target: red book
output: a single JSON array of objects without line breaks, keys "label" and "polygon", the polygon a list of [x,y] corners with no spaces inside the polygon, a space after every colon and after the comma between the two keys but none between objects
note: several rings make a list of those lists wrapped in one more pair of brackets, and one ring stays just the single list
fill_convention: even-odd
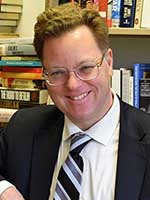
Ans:
[{"label": "red book", "polygon": [[2,69],[3,72],[16,72],[21,73],[19,72],[26,73],[42,73],[43,69],[41,67],[39,68],[35,67],[37,68],[31,67],[33,68],[27,67],[21,67],[7,66],[3,66]]},{"label": "red book", "polygon": [[107,8],[108,0],[100,0],[99,3],[99,10],[101,17],[105,19],[106,21],[107,17]]}]

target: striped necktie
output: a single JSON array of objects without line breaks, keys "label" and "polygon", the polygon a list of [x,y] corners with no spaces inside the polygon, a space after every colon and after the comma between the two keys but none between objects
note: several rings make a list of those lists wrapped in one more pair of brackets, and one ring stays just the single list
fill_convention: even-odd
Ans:
[{"label": "striped necktie", "polygon": [[91,139],[88,135],[79,133],[75,134],[74,134],[71,139],[71,143],[70,152],[66,160],[60,170],[57,181],[54,197],[54,200],[77,200],[79,199],[79,195],[81,191],[81,181],[83,169],[83,162],[82,158],[79,154],[84,147]]}]

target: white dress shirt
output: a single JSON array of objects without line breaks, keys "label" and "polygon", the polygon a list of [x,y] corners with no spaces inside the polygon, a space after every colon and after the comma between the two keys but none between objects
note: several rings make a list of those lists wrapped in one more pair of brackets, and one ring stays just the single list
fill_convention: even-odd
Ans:
[{"label": "white dress shirt", "polygon": [[[84,164],[84,168],[83,172],[81,189],[80,200],[114,200],[115,185],[116,175],[117,159],[118,153],[119,129],[119,124],[120,108],[119,99],[113,91],[114,98],[113,105],[105,116],[98,122],[93,126],[87,130],[84,133],[89,135],[93,140],[89,142],[81,152],[80,155],[82,156]],[[69,152],[70,144],[70,136],[77,132],[83,132],[82,130],[75,125],[65,116],[65,124],[63,132],[62,142],[60,148],[58,158],[53,177],[52,185],[50,189],[51,193],[49,200],[53,200],[54,193],[56,185],[56,182],[59,171]]]}]

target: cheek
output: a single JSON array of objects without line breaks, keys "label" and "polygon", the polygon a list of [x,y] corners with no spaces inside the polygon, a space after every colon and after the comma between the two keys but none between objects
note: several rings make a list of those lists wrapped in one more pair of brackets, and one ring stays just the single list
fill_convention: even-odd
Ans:
[{"label": "cheek", "polygon": [[64,94],[63,90],[59,87],[48,87],[48,92],[51,98],[54,102],[61,101],[62,99],[63,94]]}]

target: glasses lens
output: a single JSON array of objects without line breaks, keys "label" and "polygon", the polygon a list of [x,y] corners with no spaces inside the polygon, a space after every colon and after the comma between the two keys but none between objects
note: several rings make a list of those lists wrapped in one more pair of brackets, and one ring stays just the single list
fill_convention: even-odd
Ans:
[{"label": "glasses lens", "polygon": [[98,74],[98,69],[97,65],[92,65],[90,66],[83,66],[79,68],[76,72],[78,77],[83,80],[90,80],[95,78]]},{"label": "glasses lens", "polygon": [[67,70],[66,70],[63,68],[55,68],[57,69],[53,69],[46,72],[44,74],[45,79],[47,80],[49,84],[55,85],[59,85],[64,83],[66,81],[68,74]]}]

